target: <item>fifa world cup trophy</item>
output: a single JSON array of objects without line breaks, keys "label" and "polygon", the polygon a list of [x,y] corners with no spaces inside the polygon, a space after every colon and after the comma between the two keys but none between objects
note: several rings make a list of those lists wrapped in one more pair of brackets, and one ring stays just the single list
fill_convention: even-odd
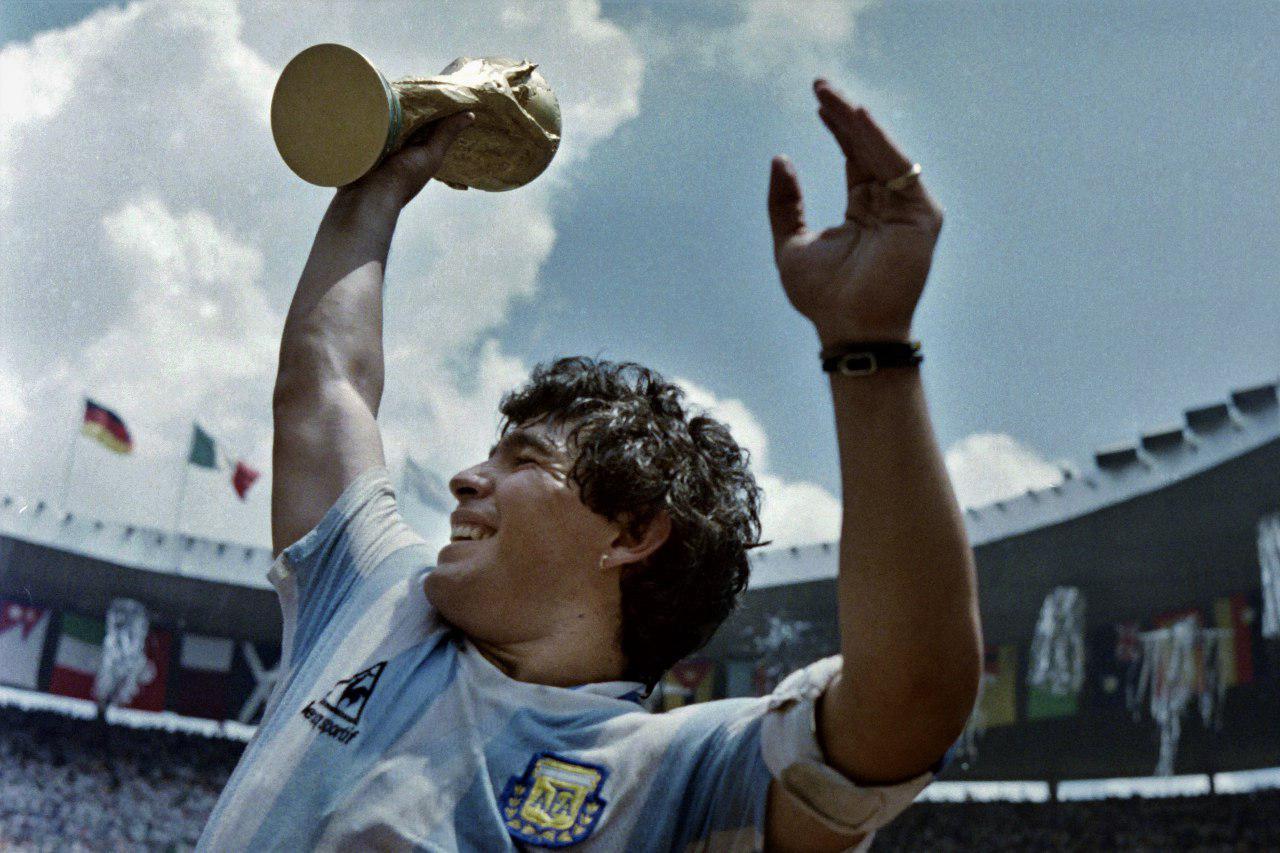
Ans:
[{"label": "fifa world cup trophy", "polygon": [[454,142],[435,178],[454,188],[505,191],[527,184],[543,172],[551,161],[560,142],[561,116],[557,98],[533,63],[501,57],[457,59],[436,76],[389,81],[362,54],[341,44],[319,44],[303,50],[286,65],[275,87],[271,108],[271,125],[276,146],[286,164],[301,178],[318,186],[338,187],[355,181],[405,144],[423,125],[470,110],[477,118]]}]

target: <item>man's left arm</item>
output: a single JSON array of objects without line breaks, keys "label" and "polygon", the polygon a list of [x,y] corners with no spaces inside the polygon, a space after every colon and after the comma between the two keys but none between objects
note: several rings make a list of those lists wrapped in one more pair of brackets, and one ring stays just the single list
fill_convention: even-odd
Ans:
[{"label": "man's left arm", "polygon": [[929,419],[919,371],[888,368],[867,376],[831,376],[843,490],[843,516],[837,584],[842,672],[823,695],[818,713],[820,741],[830,763],[856,782],[884,782],[908,779],[935,765],[960,734],[973,707],[981,669],[981,645],[972,554],[961,517]]},{"label": "man's left arm", "polygon": [[[974,557],[930,422],[919,368],[885,367],[865,376],[830,374],[844,496],[837,585],[842,669],[819,700],[818,737],[828,763],[857,784],[897,783],[932,768],[961,733],[975,700],[981,672],[981,631],[978,617]],[[815,84],[820,116],[844,152],[849,202],[844,224],[818,232],[805,226],[800,186],[793,168],[784,158],[774,159],[768,205],[783,288],[794,307],[812,321],[823,349],[849,343],[909,341],[913,314],[922,294],[942,222],[942,212],[912,170],[912,165],[864,110],[853,105],[822,80]]]}]

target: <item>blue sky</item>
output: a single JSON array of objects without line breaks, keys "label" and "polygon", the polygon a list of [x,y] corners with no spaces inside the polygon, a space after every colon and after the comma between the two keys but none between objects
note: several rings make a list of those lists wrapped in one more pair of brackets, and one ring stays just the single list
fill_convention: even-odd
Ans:
[{"label": "blue sky", "polygon": [[[774,537],[787,542],[829,537],[839,489],[830,403],[810,329],[786,304],[773,271],[764,201],[769,157],[784,151],[797,163],[812,225],[836,222],[843,212],[841,159],[815,114],[808,82],[822,74],[865,103],[915,160],[948,217],[916,326],[934,423],[962,500],[972,504],[1048,482],[1058,460],[1087,469],[1094,449],[1179,420],[1183,409],[1276,377],[1280,356],[1279,159],[1280,17],[1271,3],[800,3],[742,2],[519,6],[450,4],[450,15],[384,4],[376,21],[348,3],[304,5],[288,30],[272,6],[225,3],[96,6],[70,3],[0,4],[0,70],[23,72],[0,88],[0,164],[0,252],[30,263],[0,271],[0,307],[14,333],[0,349],[0,409],[7,417],[0,462],[18,493],[58,490],[79,393],[88,390],[137,425],[152,451],[126,463],[80,447],[71,504],[163,525],[193,414],[261,468],[269,461],[269,361],[279,322],[329,195],[284,171],[254,115],[287,59],[323,39],[355,45],[389,73],[432,72],[460,53],[523,53],[542,65],[566,105],[565,146],[548,176],[515,193],[462,199],[434,186],[405,213],[389,266],[388,453],[411,454],[445,477],[475,453],[471,424],[538,360],[576,352],[639,360],[694,386],[760,454],[775,493]],[[212,481],[197,484],[186,524],[199,532],[262,541],[266,489],[240,507]],[[447,240],[496,231],[506,256],[460,254]],[[167,257],[166,244],[212,260],[213,274]]]}]

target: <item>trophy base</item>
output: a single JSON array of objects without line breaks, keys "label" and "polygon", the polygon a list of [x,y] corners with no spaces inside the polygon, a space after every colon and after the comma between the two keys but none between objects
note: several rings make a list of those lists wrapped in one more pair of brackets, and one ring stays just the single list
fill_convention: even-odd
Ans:
[{"label": "trophy base", "polygon": [[317,186],[339,187],[359,179],[378,163],[399,134],[402,119],[399,100],[382,74],[361,53],[340,44],[319,44],[302,51],[286,65],[275,87],[271,107],[271,126],[276,147],[288,167],[302,179]]}]

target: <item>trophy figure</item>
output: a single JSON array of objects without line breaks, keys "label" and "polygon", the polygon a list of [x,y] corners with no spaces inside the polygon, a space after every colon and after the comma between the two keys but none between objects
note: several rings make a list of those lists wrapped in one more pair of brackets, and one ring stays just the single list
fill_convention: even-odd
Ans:
[{"label": "trophy figure", "polygon": [[271,108],[271,126],[277,149],[290,169],[308,183],[337,188],[360,178],[407,142],[423,125],[462,112],[473,111],[477,120],[456,138],[435,178],[454,188],[505,191],[527,184],[544,171],[558,148],[562,119],[556,97],[533,63],[501,57],[459,58],[434,77],[406,78],[390,82],[359,52],[339,44],[319,44],[303,50],[286,65],[275,87]]}]

